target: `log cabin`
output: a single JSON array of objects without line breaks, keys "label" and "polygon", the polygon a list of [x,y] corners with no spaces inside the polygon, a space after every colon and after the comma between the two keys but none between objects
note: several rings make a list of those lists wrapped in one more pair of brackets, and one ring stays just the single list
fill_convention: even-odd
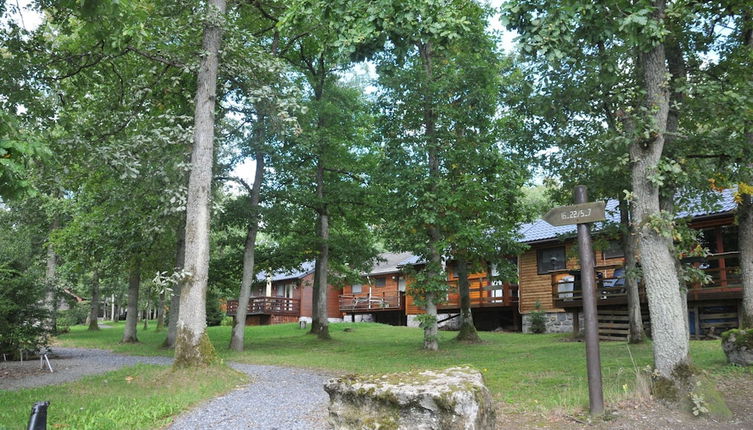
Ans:
[{"label": "log cabin", "polygon": [[[575,254],[575,226],[554,227],[542,220],[521,227],[522,240],[530,248],[519,257],[520,301],[523,331],[530,331],[530,316],[538,304],[545,313],[547,332],[577,332],[582,325],[582,291],[580,287],[579,263]],[[700,245],[708,249],[709,255],[704,258],[688,259],[687,263],[703,270],[709,278],[706,284],[695,283],[688,286],[689,334],[699,337],[738,327],[742,292],[739,270],[739,252],[734,214],[736,207],[733,191],[726,190],[719,194],[719,202],[714,209],[698,209],[680,213],[677,218],[690,218],[689,226],[700,231]],[[624,339],[628,333],[627,294],[624,287],[624,256],[618,240],[606,241],[606,245],[595,251],[598,317],[601,339]],[[607,203],[607,221],[619,222],[619,213],[616,200]],[[645,328],[651,328],[645,292],[641,283],[641,300]],[[594,237],[598,237],[600,226],[598,222],[594,227]]]},{"label": "log cabin", "polygon": [[[247,310],[246,325],[265,325],[287,323],[303,321],[310,323],[312,318],[312,306],[314,270],[314,262],[304,262],[301,266],[293,270],[262,271],[257,274],[256,281],[252,286],[251,293]],[[337,299],[339,294],[338,290],[329,284],[327,293],[328,301],[328,319],[333,322],[342,321],[343,314],[339,310]],[[235,319],[238,304],[238,300],[227,300],[227,314]]]},{"label": "log cabin", "polygon": [[[509,260],[517,266],[518,282],[501,280],[494,265],[488,263],[484,270],[469,274],[474,323],[481,330],[503,329],[526,332],[530,330],[530,315],[538,306],[545,314],[547,332],[572,332],[582,327],[582,296],[579,283],[579,266],[575,250],[575,226],[554,227],[542,220],[520,226],[520,242],[528,244],[528,250]],[[709,256],[692,263],[709,275],[710,283],[690,285],[688,293],[690,335],[700,336],[738,326],[742,293],[739,269],[739,252],[734,215],[736,207],[732,190],[720,194],[720,201],[715,209],[697,210],[681,213],[677,217],[690,218],[689,226],[700,231],[700,244],[709,250]],[[409,253],[384,253],[368,273],[363,274],[362,282],[345,286],[340,290],[328,285],[328,313],[331,321],[371,321],[395,325],[418,326],[417,316],[424,312],[408,293],[413,280],[408,273],[422,268],[423,264],[419,258]],[[252,293],[246,324],[272,324],[311,319],[311,302],[313,278],[313,262],[307,262],[295,271],[260,272]],[[624,339],[627,334],[627,297],[624,287],[624,257],[618,240],[602,237],[599,241],[605,245],[595,251],[600,332],[602,339]],[[459,312],[458,277],[452,260],[446,264],[448,294],[438,308],[440,324],[452,327]],[[620,222],[616,200],[607,203],[608,222]],[[641,297],[646,329],[651,326],[645,294],[641,289]],[[238,301],[230,300],[227,313],[234,316]],[[599,237],[601,224],[595,223],[593,237]]]}]

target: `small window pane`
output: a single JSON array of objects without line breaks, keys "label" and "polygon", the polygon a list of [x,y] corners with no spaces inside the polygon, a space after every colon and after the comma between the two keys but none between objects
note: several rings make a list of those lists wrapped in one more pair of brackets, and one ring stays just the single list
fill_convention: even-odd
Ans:
[{"label": "small window pane", "polygon": [[360,284],[356,284],[352,286],[352,293],[354,294],[358,294],[362,293],[362,285]]},{"label": "small window pane", "polygon": [[542,249],[538,251],[538,272],[542,274],[557,270],[566,269],[566,264],[565,247],[558,247],[556,248],[552,248]]},{"label": "small window pane", "polygon": [[617,241],[609,241],[607,247],[603,251],[604,260],[605,259],[619,258],[624,257],[624,253],[623,248],[621,242]]},{"label": "small window pane", "polygon": [[374,281],[375,288],[376,287],[385,287],[386,285],[386,278],[376,278]]}]

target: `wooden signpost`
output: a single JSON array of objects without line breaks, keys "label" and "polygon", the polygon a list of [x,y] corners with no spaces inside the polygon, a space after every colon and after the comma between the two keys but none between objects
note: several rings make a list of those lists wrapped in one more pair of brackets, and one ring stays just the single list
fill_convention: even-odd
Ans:
[{"label": "wooden signpost", "polygon": [[544,220],[554,226],[559,226],[588,223],[605,220],[605,202],[587,202],[573,205],[556,207],[552,209],[544,215]]},{"label": "wooden signpost", "polygon": [[575,205],[557,207],[551,210],[544,216],[544,220],[555,226],[560,226],[577,224],[577,237],[581,271],[581,282],[585,329],[586,353],[589,394],[590,414],[595,415],[601,415],[604,411],[602,380],[600,360],[596,297],[595,264],[590,228],[590,223],[605,220],[605,202],[587,202],[587,188],[581,185],[576,187],[574,191]]}]

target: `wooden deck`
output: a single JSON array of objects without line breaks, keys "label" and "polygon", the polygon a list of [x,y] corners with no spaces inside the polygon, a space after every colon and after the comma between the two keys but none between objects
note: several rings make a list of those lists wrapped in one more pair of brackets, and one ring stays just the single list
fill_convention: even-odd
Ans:
[{"label": "wooden deck", "polygon": [[[703,302],[742,299],[742,284],[738,266],[735,261],[739,261],[739,252],[728,252],[708,256],[703,263],[696,263],[709,277],[710,282],[704,285],[693,285],[688,291],[688,302]],[[555,306],[564,309],[582,308],[583,292],[578,281],[560,280],[552,282],[552,297]],[[623,305],[627,304],[627,293],[624,287],[624,278],[603,277],[597,280],[597,306]],[[640,290],[641,302],[646,302],[645,289],[641,283]],[[602,268],[597,267],[597,272]]]},{"label": "wooden deck", "polygon": [[339,295],[339,308],[341,312],[350,313],[365,313],[391,311],[400,310],[404,309],[404,301],[400,292],[384,292],[380,293],[369,293],[350,295]]},{"label": "wooden deck", "polygon": [[[291,298],[279,297],[250,297],[247,309],[247,315],[264,315],[287,316],[300,316],[300,300]],[[238,304],[238,300],[229,300],[227,303],[227,314],[232,316],[236,315]]]},{"label": "wooden deck", "polygon": [[[471,308],[492,308],[517,306],[519,298],[517,285],[506,283],[502,285],[491,285],[485,278],[479,282],[473,282],[469,288],[470,296]],[[457,281],[450,281],[450,288],[447,296],[447,300],[438,305],[438,311],[445,312],[460,309],[460,296],[457,289]]]}]

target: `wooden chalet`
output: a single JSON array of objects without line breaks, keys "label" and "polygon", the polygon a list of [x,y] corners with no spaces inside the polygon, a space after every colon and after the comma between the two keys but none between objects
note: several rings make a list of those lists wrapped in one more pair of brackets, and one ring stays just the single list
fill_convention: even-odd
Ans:
[{"label": "wooden chalet", "polygon": [[[575,226],[554,227],[542,220],[521,226],[521,242],[529,245],[529,249],[512,260],[517,266],[519,282],[501,282],[494,266],[488,265],[485,271],[469,274],[474,323],[482,330],[506,329],[527,331],[531,312],[540,304],[540,309],[546,313],[547,332],[578,331],[582,315],[582,295],[578,262],[575,250]],[[709,276],[711,283],[690,285],[688,296],[690,334],[700,336],[738,326],[742,293],[739,265],[739,252],[734,214],[736,207],[732,191],[724,191],[716,209],[691,211],[678,216],[691,218],[690,226],[700,231],[700,244],[711,252],[706,258],[686,261],[705,271]],[[372,321],[395,325],[417,325],[416,316],[424,312],[407,293],[413,280],[405,268],[421,269],[422,261],[411,253],[385,253],[358,284],[344,286],[341,290],[328,286],[328,313],[331,321]],[[311,319],[313,274],[314,262],[306,262],[297,270],[258,274],[249,304],[246,325],[276,324]],[[601,237],[598,242],[603,245],[595,253],[597,277],[597,302],[601,337],[605,339],[623,339],[628,332],[627,295],[624,285],[624,258],[619,241]],[[453,261],[446,264],[449,292],[438,308],[440,323],[451,324],[459,312],[458,280]],[[607,213],[611,222],[620,222],[616,201],[607,203]],[[642,290],[641,297],[646,329],[650,327],[646,297]],[[237,300],[228,300],[227,313],[234,316],[237,308]],[[598,239],[601,226],[598,222],[594,228],[594,237]]]},{"label": "wooden chalet", "polygon": [[[703,285],[697,284],[689,286],[688,297],[690,335],[703,336],[711,331],[716,333],[739,325],[739,310],[742,294],[739,266],[739,249],[737,245],[737,227],[734,223],[735,202],[731,190],[720,193],[720,201],[715,210],[698,210],[679,214],[679,217],[691,217],[690,227],[700,230],[700,244],[711,252],[706,258],[689,259],[685,262],[705,271],[712,282]],[[554,227],[542,220],[522,227],[523,242],[531,247],[519,257],[520,299],[520,313],[529,314],[539,302],[543,311],[547,312],[547,330],[557,332],[578,330],[582,309],[582,294],[578,261],[575,252],[575,226]],[[597,278],[597,300],[600,334],[603,339],[625,339],[628,330],[627,295],[624,286],[624,258],[619,241],[607,241],[605,248],[595,251]],[[611,221],[620,222],[615,200],[607,204],[607,213]],[[650,326],[645,293],[641,284],[641,299],[645,325]],[[599,223],[594,229],[598,238]]]},{"label": "wooden chalet", "polygon": [[[311,321],[312,313],[312,307],[314,266],[314,262],[305,262],[297,269],[288,271],[264,272],[259,272],[253,285],[247,310],[246,325],[264,325],[297,322],[301,320]],[[335,320],[342,320],[342,314],[338,308],[337,298],[339,293],[334,287],[328,285],[328,318]],[[238,300],[227,300],[227,314],[235,318],[238,305]]]},{"label": "wooden chalet", "polygon": [[[340,297],[340,310],[354,322],[359,317],[363,320],[367,314],[370,320],[395,325],[417,325],[416,316],[425,312],[406,292],[413,280],[403,269],[412,266],[419,270],[423,264],[419,258],[409,253],[387,253],[380,256],[382,262],[376,265],[369,274],[365,274],[363,283],[345,286]],[[471,305],[474,312],[474,321],[479,328],[492,330],[501,327],[518,329],[520,317],[517,311],[517,285],[508,282],[492,281],[496,274],[493,267],[486,271],[469,274]],[[457,287],[458,278],[452,262],[447,265],[447,279],[449,290],[446,298],[438,305],[439,323],[446,323],[458,316],[460,303]]]}]

